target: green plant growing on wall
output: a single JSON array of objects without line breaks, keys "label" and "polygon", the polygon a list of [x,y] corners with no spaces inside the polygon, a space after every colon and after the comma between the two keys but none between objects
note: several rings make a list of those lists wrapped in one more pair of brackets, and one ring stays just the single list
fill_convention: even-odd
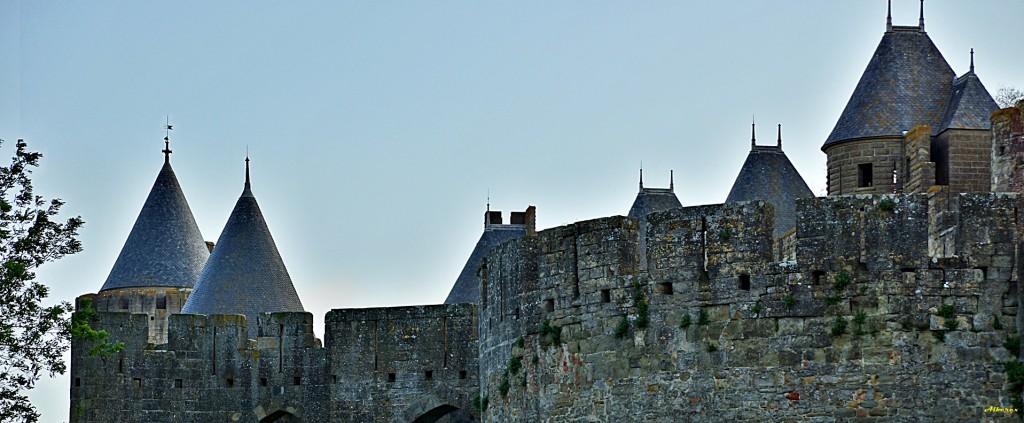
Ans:
[{"label": "green plant growing on wall", "polygon": [[503,375],[499,385],[499,391],[503,398],[507,397],[510,387],[510,382],[509,377],[507,372]]},{"label": "green plant growing on wall", "polygon": [[712,342],[708,342],[706,348],[707,352],[709,353],[713,353],[717,351],[718,351],[718,346]]},{"label": "green plant growing on wall", "polygon": [[614,334],[616,338],[624,338],[628,334],[629,326],[628,318],[624,314],[620,319],[616,327]]},{"label": "green plant growing on wall", "polygon": [[641,285],[636,281],[633,286],[633,292],[632,296],[637,312],[636,324],[638,328],[647,328],[649,321],[649,306],[646,300],[646,296],[642,290]]},{"label": "green plant growing on wall", "polygon": [[1001,330],[1004,328],[998,316],[992,316],[994,317],[993,328],[995,330]]},{"label": "green plant growing on wall", "polygon": [[680,324],[680,328],[685,329],[687,329],[691,324],[691,317],[689,314],[685,314],[682,318]]},{"label": "green plant growing on wall", "polygon": [[946,319],[951,318],[955,316],[955,307],[951,305],[947,304],[941,305],[936,314],[937,315]]},{"label": "green plant growing on wall", "polygon": [[758,299],[754,306],[751,310],[752,314],[757,315],[760,313],[763,307],[763,301],[759,299]]},{"label": "green plant growing on wall", "polygon": [[703,309],[703,308],[699,310],[698,321],[698,325],[703,326],[708,325],[710,322],[710,317],[708,313],[705,309]]},{"label": "green plant growing on wall", "polygon": [[783,302],[785,307],[788,311],[792,311],[792,309],[795,303],[795,299],[793,295],[791,294],[786,294],[783,298]]},{"label": "green plant growing on wall", "polygon": [[841,291],[845,289],[853,281],[850,275],[845,269],[836,275],[833,280],[832,288],[836,291]]},{"label": "green plant growing on wall", "polygon": [[519,348],[523,348],[525,344],[525,342],[523,336],[519,336],[516,341],[515,344],[515,346]]},{"label": "green plant growing on wall", "polygon": [[847,328],[848,322],[841,316],[836,316],[835,320],[831,328],[831,335],[836,337],[841,336],[845,333]]},{"label": "green plant growing on wall", "polygon": [[828,295],[830,296],[826,297],[826,302],[828,306],[839,304],[842,300],[842,298],[840,294],[836,293],[837,294]]},{"label": "green plant growing on wall", "polygon": [[508,369],[509,373],[513,376],[517,375],[522,368],[522,357],[518,356],[513,356],[509,358]]},{"label": "green plant growing on wall", "polygon": [[473,409],[477,411],[477,413],[482,415],[487,409],[489,405],[489,396],[484,396],[476,395],[471,401],[471,405]]},{"label": "green plant growing on wall", "polygon": [[854,331],[854,335],[859,337],[867,332],[863,328],[863,326],[866,321],[867,315],[865,311],[859,310],[854,316],[853,320],[855,328]]},{"label": "green plant growing on wall", "polygon": [[731,239],[732,233],[731,229],[727,228],[726,228],[719,230],[719,239],[723,242],[727,242]]},{"label": "green plant growing on wall", "polygon": [[890,211],[894,210],[896,206],[896,202],[894,200],[887,198],[885,198],[880,201],[879,206],[881,210],[889,212]]},{"label": "green plant growing on wall", "polygon": [[1021,338],[1017,336],[1010,336],[1005,339],[1002,345],[1015,357],[1019,357],[1020,353],[1021,343]]},{"label": "green plant growing on wall", "polygon": [[539,333],[541,337],[549,342],[553,345],[559,345],[561,342],[561,327],[553,325],[546,319],[541,322]]}]

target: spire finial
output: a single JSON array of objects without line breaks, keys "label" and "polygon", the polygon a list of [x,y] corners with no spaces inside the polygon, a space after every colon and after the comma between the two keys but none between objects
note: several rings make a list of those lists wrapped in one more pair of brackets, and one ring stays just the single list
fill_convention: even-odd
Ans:
[{"label": "spire finial", "polygon": [[756,146],[755,125],[755,119],[753,114],[752,116],[752,120],[751,145],[752,149]]},{"label": "spire finial", "polygon": [[781,130],[781,124],[778,124],[778,133],[777,146],[780,150],[782,145]]},{"label": "spire finial", "polygon": [[169,148],[169,131],[173,130],[173,126],[169,122],[169,117],[165,116],[166,121],[165,128],[166,131],[164,140],[165,142],[165,149],[161,151],[165,154],[165,163],[169,163],[169,155],[173,152]]},{"label": "spire finial", "polygon": [[925,32],[924,10],[924,0],[920,0],[920,10],[919,25],[919,29],[921,32]]},{"label": "spire finial", "polygon": [[250,159],[249,160],[248,146],[247,148],[245,163],[245,181],[243,193],[243,196],[252,196],[251,189],[251,185],[249,165]]},{"label": "spire finial", "polygon": [[490,210],[489,192],[489,187],[487,190],[487,200],[486,207],[488,213]]},{"label": "spire finial", "polygon": [[670,192],[674,192],[674,170],[670,170]]},{"label": "spire finial", "polygon": [[886,26],[886,32],[888,33],[892,32],[892,21],[891,4],[891,0],[888,0],[888,8]]},{"label": "spire finial", "polygon": [[639,187],[642,192],[643,188],[643,173],[642,162],[641,160],[641,165],[639,171],[639,177],[640,175],[639,182]]},{"label": "spire finial", "polygon": [[971,48],[970,53],[970,73],[974,73],[975,68],[974,61],[974,50],[975,49]]}]

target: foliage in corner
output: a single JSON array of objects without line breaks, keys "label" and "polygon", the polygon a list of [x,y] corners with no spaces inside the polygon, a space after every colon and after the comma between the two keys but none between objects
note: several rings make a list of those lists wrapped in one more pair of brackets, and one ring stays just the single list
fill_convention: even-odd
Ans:
[{"label": "foliage in corner", "polygon": [[484,396],[482,397],[478,395],[471,400],[471,405],[478,413],[482,415],[487,409],[489,405],[489,396]]},{"label": "foliage in corner", "polygon": [[620,339],[625,337],[628,333],[629,329],[629,323],[627,318],[624,314],[617,325],[614,333],[615,337]]},{"label": "foliage in corner", "polygon": [[894,200],[887,198],[883,198],[880,202],[879,206],[881,210],[886,211],[890,211],[894,210],[896,206],[896,202]]},{"label": "foliage in corner", "polygon": [[845,333],[848,324],[846,320],[841,316],[837,316],[831,329],[831,335],[836,337],[841,336]]},{"label": "foliage in corner", "polygon": [[795,303],[795,299],[793,295],[791,294],[786,294],[783,298],[784,305],[787,310],[788,311],[792,311],[792,309]]},{"label": "foliage in corner", "polygon": [[0,421],[38,422],[39,414],[27,398],[27,391],[32,389],[42,374],[63,374],[67,369],[62,355],[69,349],[70,323],[66,315],[73,309],[67,301],[49,307],[42,304],[49,294],[49,288],[35,280],[35,269],[41,265],[81,251],[81,244],[76,238],[83,222],[79,216],[62,221],[57,215],[64,204],[60,199],[47,200],[34,193],[30,175],[42,156],[39,152],[28,151],[26,142],[20,140],[15,144],[16,150],[9,165],[0,167],[0,317],[0,366]]},{"label": "foliage in corner", "polygon": [[89,351],[89,355],[105,357],[121,351],[125,345],[121,341],[111,342],[105,341],[110,335],[104,330],[95,330],[89,325],[97,320],[97,313],[92,307],[92,298],[81,298],[79,301],[79,307],[71,316],[70,334],[73,339],[80,340],[90,343],[92,346]]},{"label": "foliage in corner", "polygon": [[690,314],[684,314],[684,315],[681,320],[680,324],[680,328],[685,329],[686,329],[690,326],[692,322],[691,323],[692,318],[691,318]]},{"label": "foliage in corner", "polygon": [[698,325],[705,326],[703,325],[708,325],[710,322],[710,318],[708,313],[705,309],[701,308],[699,312],[698,319]]},{"label": "foliage in corner", "polygon": [[647,328],[649,321],[649,307],[644,293],[639,283],[634,283],[632,296],[634,304],[637,310],[637,314],[636,323],[638,328]]},{"label": "foliage in corner", "polygon": [[1024,399],[1022,399],[1022,393],[1024,393],[1024,363],[1016,359],[1004,364],[1004,371],[1006,375],[1008,389],[1010,392],[1010,398],[1011,406],[1020,418],[1024,420]]},{"label": "foliage in corner", "polygon": [[561,343],[561,327],[553,325],[546,319],[541,322],[539,332],[542,340],[546,340],[552,345],[557,345]]}]

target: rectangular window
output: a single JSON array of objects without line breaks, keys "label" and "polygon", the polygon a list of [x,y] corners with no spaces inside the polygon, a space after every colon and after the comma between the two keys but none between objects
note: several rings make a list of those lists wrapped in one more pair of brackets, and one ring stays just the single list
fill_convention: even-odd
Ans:
[{"label": "rectangular window", "polygon": [[226,386],[229,388],[233,388],[234,386],[234,379],[230,378],[226,379]]},{"label": "rectangular window", "polygon": [[167,303],[166,294],[160,294],[157,295],[156,302],[156,309],[158,309],[165,310],[167,307]]},{"label": "rectangular window", "polygon": [[268,382],[267,378],[260,378],[260,386],[266,387],[267,385],[268,387]]},{"label": "rectangular window", "polygon": [[301,377],[294,377],[293,380],[293,384],[296,385],[301,385]]},{"label": "rectangular window", "polygon": [[816,286],[821,285],[822,277],[823,276],[825,275],[825,271],[821,270],[813,270],[811,276],[811,284]]},{"label": "rectangular window", "polygon": [[133,378],[132,381],[132,387],[135,388],[140,388],[141,386],[141,378]]},{"label": "rectangular window", "polygon": [[426,370],[424,373],[424,380],[432,380],[432,371],[430,370]]},{"label": "rectangular window", "polygon": [[396,380],[396,374],[394,373],[388,373],[387,380],[389,382],[395,382]]},{"label": "rectangular window", "polygon": [[873,165],[870,163],[863,163],[858,165],[858,187],[873,187]]},{"label": "rectangular window", "polygon": [[751,290],[750,289],[750,275],[746,274],[739,274],[738,285],[739,289],[747,291]]},{"label": "rectangular window", "polygon": [[463,370],[459,371],[459,379],[463,379],[461,380],[467,379],[467,371]]},{"label": "rectangular window", "polygon": [[672,295],[673,293],[673,284],[670,282],[664,282],[658,284],[658,290],[659,294],[666,295]]},{"label": "rectangular window", "polygon": [[610,303],[611,301],[610,289],[602,289],[601,292],[601,302],[604,303]]},{"label": "rectangular window", "polygon": [[174,387],[177,388],[182,388],[183,386],[183,380],[181,379],[175,379],[174,382]]},{"label": "rectangular window", "polygon": [[554,299],[546,299],[545,302],[545,311],[549,312],[553,312],[555,308],[554,303]]}]

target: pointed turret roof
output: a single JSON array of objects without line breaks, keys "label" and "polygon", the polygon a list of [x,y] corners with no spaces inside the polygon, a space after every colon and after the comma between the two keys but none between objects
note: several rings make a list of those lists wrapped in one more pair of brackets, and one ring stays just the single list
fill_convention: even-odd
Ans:
[{"label": "pointed turret roof", "polygon": [[644,219],[649,214],[654,212],[683,207],[674,193],[674,178],[670,176],[670,188],[647,188],[643,186],[643,174],[641,168],[639,191],[628,213],[629,217]]},{"label": "pointed turret roof", "polygon": [[255,336],[256,322],[258,314],[270,312],[298,312],[304,310],[290,277],[251,189],[247,157],[246,162],[246,180],[243,192],[238,200],[194,289],[183,308],[181,313],[204,314],[243,314],[247,316],[251,336]]},{"label": "pointed turret roof", "polygon": [[481,300],[480,278],[477,273],[484,257],[496,246],[507,240],[523,237],[526,233],[526,225],[494,225],[488,224],[475,246],[446,299],[444,304],[471,303],[479,304]]},{"label": "pointed turret roof", "polygon": [[169,161],[170,148],[165,148],[165,161],[129,235],[111,271],[100,291],[130,287],[169,287],[192,288],[209,256],[209,252]]},{"label": "pointed turret roof", "polygon": [[928,125],[938,130],[950,99],[952,84],[955,74],[921,25],[909,27],[905,26],[895,26],[884,34],[838,121],[822,148],[847,140],[868,137],[899,137],[907,130],[918,125]]},{"label": "pointed turret roof", "polygon": [[970,72],[956,79],[953,83],[953,93],[940,127],[939,132],[948,129],[979,129],[986,130],[991,128],[990,115],[1000,108],[983,85],[978,77],[973,71],[973,59],[972,68]]},{"label": "pointed turret roof", "polygon": [[725,202],[735,202],[761,200],[771,203],[775,211],[773,236],[778,237],[795,226],[797,199],[814,197],[813,193],[781,148],[781,126],[777,146],[753,146],[744,163]]}]

